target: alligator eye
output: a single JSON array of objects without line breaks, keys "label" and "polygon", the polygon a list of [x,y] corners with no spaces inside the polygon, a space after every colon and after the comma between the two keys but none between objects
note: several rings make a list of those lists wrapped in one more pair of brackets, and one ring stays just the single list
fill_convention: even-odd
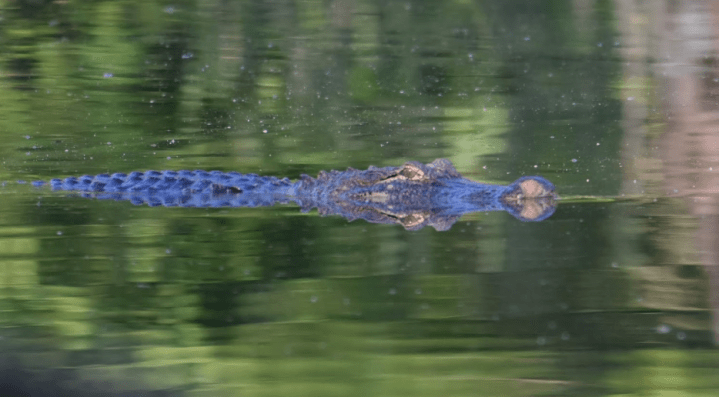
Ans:
[{"label": "alligator eye", "polygon": [[404,217],[399,218],[398,221],[401,224],[407,229],[415,227],[425,222],[426,218],[424,214],[418,213],[414,213],[408,215]]},{"label": "alligator eye", "polygon": [[408,179],[414,181],[424,179],[425,175],[423,171],[414,165],[410,164],[406,165],[400,170],[399,175],[403,176]]}]

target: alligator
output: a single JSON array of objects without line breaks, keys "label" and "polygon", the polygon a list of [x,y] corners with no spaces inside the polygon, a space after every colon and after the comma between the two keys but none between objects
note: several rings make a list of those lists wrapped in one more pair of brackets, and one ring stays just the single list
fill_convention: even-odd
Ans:
[{"label": "alligator", "polygon": [[360,218],[373,223],[402,224],[406,230],[417,230],[431,225],[438,231],[446,231],[464,214],[472,212],[505,211],[522,221],[542,221],[554,213],[557,198],[554,185],[546,179],[536,176],[525,176],[508,185],[483,184],[464,178],[447,159],[438,159],[428,164],[410,161],[399,167],[370,167],[366,170],[349,169],[342,171],[320,172],[317,178],[304,175],[294,182],[286,178],[215,171],[154,171],[92,175],[32,182],[36,186],[49,185],[53,190],[75,192],[83,197],[101,199],[127,200],[136,205],[176,207],[256,207],[295,202],[304,213],[316,207],[320,215],[340,215],[351,221]]}]

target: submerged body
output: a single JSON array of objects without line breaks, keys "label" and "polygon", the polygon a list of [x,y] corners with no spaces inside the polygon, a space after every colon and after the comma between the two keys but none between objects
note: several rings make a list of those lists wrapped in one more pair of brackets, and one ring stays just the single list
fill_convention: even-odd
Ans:
[{"label": "submerged body", "polygon": [[[465,213],[504,210],[523,221],[539,221],[551,216],[556,206],[555,186],[542,177],[523,177],[509,185],[495,185],[479,183],[462,177],[448,160],[438,159],[428,165],[410,161],[399,167],[369,167],[366,171],[354,170],[322,172],[315,178],[304,175],[297,181],[253,174],[225,173],[217,171],[155,171],[123,173],[53,179],[49,183],[53,190],[81,192],[83,196],[101,199],[129,200],[135,205],[197,207],[254,207],[295,202],[306,212],[316,207],[321,215],[340,215],[350,220],[360,218],[375,223],[399,223],[409,230],[417,230],[429,225],[440,231],[446,230]],[[35,182],[38,187],[46,182]]]}]

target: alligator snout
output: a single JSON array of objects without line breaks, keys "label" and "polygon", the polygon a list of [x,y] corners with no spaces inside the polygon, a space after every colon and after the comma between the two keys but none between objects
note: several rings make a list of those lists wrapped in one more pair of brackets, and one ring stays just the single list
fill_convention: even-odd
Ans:
[{"label": "alligator snout", "polygon": [[522,177],[510,185],[510,190],[502,198],[503,202],[507,205],[510,213],[519,219],[525,221],[540,221],[545,219],[553,214],[556,208],[556,202],[557,198],[554,185],[546,179],[536,176]]}]

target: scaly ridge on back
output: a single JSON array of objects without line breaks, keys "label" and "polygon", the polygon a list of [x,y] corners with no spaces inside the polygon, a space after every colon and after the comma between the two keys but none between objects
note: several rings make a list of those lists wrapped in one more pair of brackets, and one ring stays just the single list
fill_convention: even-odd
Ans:
[{"label": "scaly ridge on back", "polygon": [[83,197],[102,199],[128,200],[137,205],[146,204],[153,206],[214,207],[245,207],[267,206],[282,202],[289,202],[286,191],[293,185],[288,179],[233,172],[226,173],[218,171],[155,171],[151,171],[92,175],[51,180],[49,184],[53,190],[76,192],[82,193]]}]

